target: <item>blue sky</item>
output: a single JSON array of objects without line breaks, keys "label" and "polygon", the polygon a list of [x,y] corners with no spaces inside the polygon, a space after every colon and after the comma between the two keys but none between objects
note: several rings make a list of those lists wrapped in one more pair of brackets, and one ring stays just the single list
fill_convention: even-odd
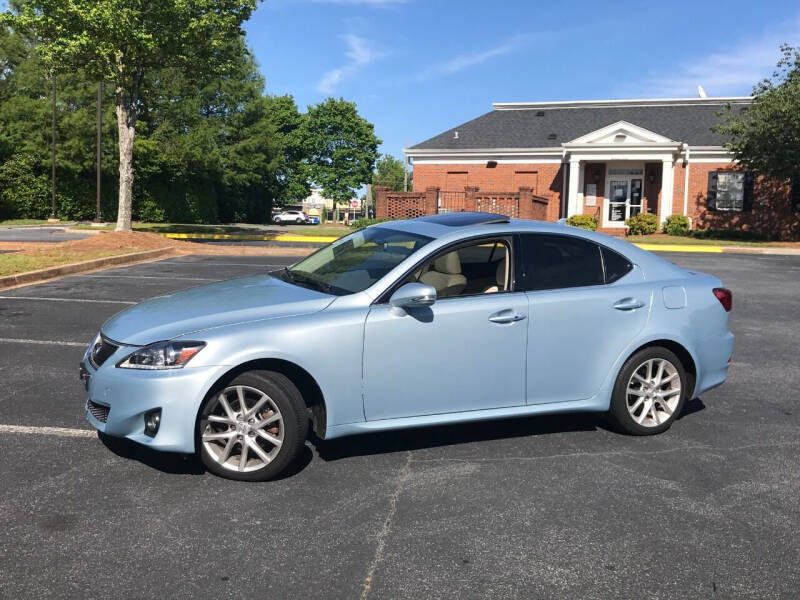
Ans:
[{"label": "blue sky", "polygon": [[796,2],[761,0],[710,2],[705,0],[665,3],[600,1],[540,2],[529,0],[269,0],[261,4],[246,26],[249,41],[272,94],[292,94],[302,110],[330,95],[357,102],[360,113],[376,125],[376,133],[384,142],[380,150],[400,157],[405,143],[412,145],[490,110],[492,101],[530,101],[695,96],[700,83],[710,96],[748,94],[756,80],[771,73],[783,42],[800,45],[800,6]]}]

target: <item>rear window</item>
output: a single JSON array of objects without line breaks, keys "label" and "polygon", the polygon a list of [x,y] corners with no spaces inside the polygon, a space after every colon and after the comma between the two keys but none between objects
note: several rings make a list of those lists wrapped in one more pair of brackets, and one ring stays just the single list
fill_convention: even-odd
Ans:
[{"label": "rear window", "polygon": [[605,283],[613,283],[631,271],[633,267],[632,263],[626,258],[618,253],[601,245],[601,251],[603,260],[605,275]]}]

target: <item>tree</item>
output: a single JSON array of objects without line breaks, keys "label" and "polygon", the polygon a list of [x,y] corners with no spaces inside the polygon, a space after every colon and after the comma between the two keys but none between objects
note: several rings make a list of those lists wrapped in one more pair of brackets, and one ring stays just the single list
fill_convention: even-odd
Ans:
[{"label": "tree", "polygon": [[255,8],[257,0],[161,0],[153,3],[134,0],[84,0],[80,2],[65,2],[61,0],[30,0],[12,7],[4,16],[14,29],[36,36],[38,42],[37,48],[48,68],[62,72],[82,68],[99,80],[111,79],[114,88],[119,148],[119,177],[117,230],[130,230],[133,193],[133,156],[136,127],[142,100],[142,86],[145,76],[154,69],[175,68],[196,76],[208,71],[224,71],[236,56],[230,56],[229,51],[239,48],[228,41],[241,36],[240,27]]},{"label": "tree", "polygon": [[723,113],[724,122],[715,129],[731,138],[725,145],[746,169],[755,171],[780,181],[800,179],[800,49],[785,45],[781,48],[783,55],[772,77],[762,80],[753,88],[753,102],[744,113],[729,106]]},{"label": "tree", "polygon": [[[377,162],[372,177],[372,186],[386,186],[393,191],[403,191],[405,180],[404,163],[388,154],[384,154]],[[409,179],[409,188],[410,186],[410,177]]]},{"label": "tree", "polygon": [[311,181],[323,188],[323,193],[338,203],[346,202],[353,198],[360,187],[371,180],[373,168],[378,157],[377,147],[382,142],[374,135],[374,126],[358,114],[355,103],[329,98],[323,102],[309,107],[303,124],[302,135],[307,154],[308,173]]}]

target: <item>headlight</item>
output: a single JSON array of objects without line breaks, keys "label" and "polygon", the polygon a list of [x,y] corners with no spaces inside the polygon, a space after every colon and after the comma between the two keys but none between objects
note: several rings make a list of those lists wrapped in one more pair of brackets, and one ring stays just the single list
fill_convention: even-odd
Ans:
[{"label": "headlight", "polygon": [[175,369],[182,368],[205,346],[205,342],[187,341],[164,342],[158,342],[144,347],[134,352],[116,365],[121,368],[154,370],[163,369]]}]

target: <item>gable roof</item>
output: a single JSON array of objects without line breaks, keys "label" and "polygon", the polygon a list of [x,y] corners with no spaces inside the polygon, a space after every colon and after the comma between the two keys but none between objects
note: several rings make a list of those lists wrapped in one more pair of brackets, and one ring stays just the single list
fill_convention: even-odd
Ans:
[{"label": "gable roof", "polygon": [[720,146],[726,141],[723,136],[711,130],[720,120],[717,114],[728,102],[738,111],[750,104],[750,98],[708,98],[702,99],[597,101],[584,102],[502,103],[495,104],[495,110],[455,127],[416,145],[412,149],[440,149],[444,150],[505,148],[554,148],[621,121],[629,123],[677,142],[685,142],[692,146]]}]

